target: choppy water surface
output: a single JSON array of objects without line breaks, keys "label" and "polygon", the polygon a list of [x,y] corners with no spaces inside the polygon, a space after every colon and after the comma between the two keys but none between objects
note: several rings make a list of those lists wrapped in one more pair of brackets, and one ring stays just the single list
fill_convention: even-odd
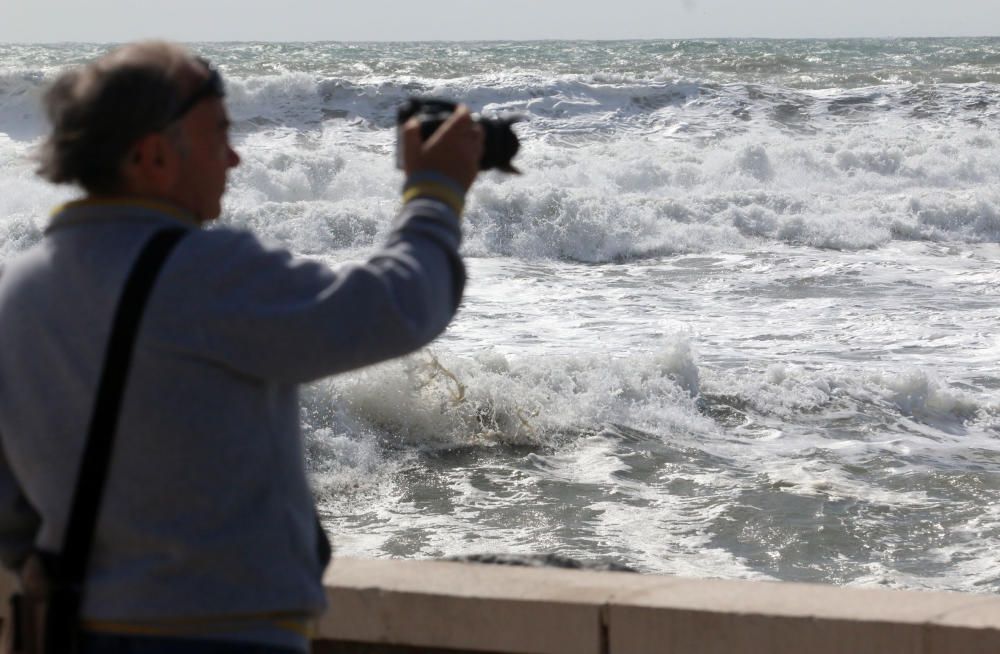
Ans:
[{"label": "choppy water surface", "polygon": [[[1000,588],[1000,154],[1000,39],[938,40],[468,43],[446,44],[196,44],[226,73],[242,166],[233,173],[224,222],[250,227],[302,254],[334,262],[362,255],[381,239],[397,206],[400,178],[392,163],[394,109],[411,92],[465,98],[476,110],[523,112],[521,178],[484,175],[471,197],[465,222],[471,281],[462,310],[445,337],[413,357],[310,386],[304,393],[310,461],[326,524],[344,555],[426,557],[478,552],[554,552],[587,560],[611,559],[648,571],[997,592]],[[41,87],[61,68],[104,51],[106,45],[0,46],[0,258],[36,242],[50,206],[70,194],[34,181],[26,155],[45,128],[36,108]]]}]

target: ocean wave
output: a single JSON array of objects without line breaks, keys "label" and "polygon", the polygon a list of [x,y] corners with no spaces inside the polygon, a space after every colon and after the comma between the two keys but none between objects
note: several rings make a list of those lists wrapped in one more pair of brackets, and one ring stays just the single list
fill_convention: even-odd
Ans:
[{"label": "ocean wave", "polygon": [[694,398],[698,394],[699,372],[691,347],[683,336],[677,336],[657,353],[640,359],[585,356],[549,356],[527,360],[510,358],[498,352],[485,351],[468,358],[427,350],[397,361],[369,368],[315,385],[309,393],[311,411],[331,416],[334,427],[345,424],[401,445],[439,447],[500,444],[546,446],[604,423],[621,424],[653,433],[690,433],[712,428],[711,423],[698,414]]},{"label": "ocean wave", "polygon": [[490,349],[462,357],[434,349],[311,386],[307,410],[331,421],[316,428],[354,429],[398,445],[442,447],[502,444],[555,445],[567,437],[608,425],[656,437],[722,433],[726,429],[745,435],[765,433],[776,426],[799,431],[830,421],[858,434],[865,431],[864,425],[882,425],[879,437],[911,433],[904,423],[912,420],[927,427],[927,447],[937,447],[934,434],[949,440],[953,434],[982,431],[1000,416],[1000,402],[949,384],[930,371],[917,368],[851,370],[842,366],[812,370],[790,364],[773,364],[762,372],[716,369],[699,363],[696,350],[685,334],[668,335],[656,352],[615,357],[595,355],[512,357]]},{"label": "ocean wave", "polygon": [[906,422],[913,421],[926,427],[927,447],[937,447],[934,439],[969,432],[988,432],[984,428],[1000,415],[1000,401],[951,385],[931,371],[914,367],[898,370],[870,368],[858,371],[841,368],[810,370],[795,365],[771,364],[763,374],[716,371],[704,376],[704,398],[706,410],[730,426],[745,429],[747,425],[756,422],[755,429],[763,431],[778,424],[803,426],[824,421],[851,426],[851,433],[864,433],[863,425],[878,425],[879,438],[911,433]]},{"label": "ocean wave", "polygon": [[[679,129],[678,136],[709,137],[746,131],[748,120],[795,132],[810,132],[870,120],[884,113],[935,123],[958,120],[979,124],[996,122],[1000,114],[1000,81],[976,80],[964,83],[936,80],[876,82],[863,85],[832,85],[820,88],[801,88],[771,80],[719,80],[674,70],[651,74],[586,72],[564,73],[513,68],[487,70],[448,77],[368,71],[361,74],[340,74],[274,65],[265,70],[228,75],[228,104],[241,134],[282,126],[303,130],[317,129],[327,121],[348,120],[360,129],[388,129],[394,126],[396,108],[410,95],[444,96],[462,101],[488,114],[513,110],[530,118],[525,130],[548,134],[589,132],[614,135],[658,129]],[[0,131],[19,139],[38,138],[45,128],[38,108],[41,91],[58,69],[43,67],[0,70]]]},{"label": "ocean wave", "polygon": [[[630,137],[568,148],[565,144],[527,140],[518,164],[527,172],[524,177],[483,176],[471,194],[466,209],[466,251],[472,255],[602,262],[717,251],[774,243],[844,250],[878,248],[897,240],[979,243],[1000,241],[1000,197],[989,181],[1000,175],[1000,165],[992,154],[993,140],[974,128],[917,140],[913,134],[896,135],[869,128],[839,138],[790,136],[780,133],[741,136],[697,146],[665,137]],[[397,205],[399,174],[393,167],[391,134],[375,131],[353,143],[355,132],[328,128],[305,140],[294,132],[255,137],[242,148],[244,164],[232,174],[232,192],[226,199],[227,222],[254,227],[298,251],[310,253],[375,245],[383,237]]]},{"label": "ocean wave", "polygon": [[244,130],[278,124],[309,128],[328,120],[354,120],[369,128],[384,129],[394,126],[396,108],[410,95],[439,96],[459,100],[484,113],[518,112],[545,132],[586,129],[615,133],[668,127],[680,119],[703,126],[705,135],[744,131],[746,121],[760,121],[789,131],[808,132],[870,120],[880,114],[892,113],[911,120],[991,122],[1000,117],[1000,84],[895,84],[856,88],[807,90],[747,83],[718,84],[710,81],[682,78],[651,80],[610,79],[596,75],[550,76],[510,72],[446,79],[374,76],[358,79],[316,77],[298,71],[231,81],[230,108]]},{"label": "ocean wave", "polygon": [[[486,113],[516,111],[530,118],[515,127],[523,142],[518,164],[527,173],[522,179],[483,175],[468,200],[466,252],[473,255],[604,262],[743,248],[769,243],[846,250],[878,248],[897,240],[996,242],[1000,239],[1000,198],[992,182],[1000,175],[995,149],[1000,141],[1000,85],[993,83],[894,82],[854,88],[803,88],[764,82],[719,82],[663,70],[551,71],[494,68],[472,74],[436,77],[380,71],[367,63],[350,77],[345,70],[258,60],[252,70],[238,62],[271,51],[265,45],[230,49],[215,47],[229,70],[229,103],[236,125],[234,140],[244,161],[231,175],[225,221],[252,228],[306,255],[373,246],[384,236],[397,203],[400,174],[393,166],[395,108],[413,93],[463,98]],[[0,182],[17,190],[31,175],[25,153],[45,131],[36,103],[54,68],[7,68],[0,77]],[[19,236],[4,242],[4,249],[16,251],[32,238]],[[367,58],[371,47],[361,47],[351,57]],[[703,44],[706,50],[744,46]],[[23,210],[11,199],[9,217]],[[14,217],[7,232],[21,234]]]},{"label": "ocean wave", "polygon": [[41,110],[41,98],[46,86],[52,78],[51,74],[38,70],[9,70],[0,70],[0,133],[17,140],[33,140],[42,135],[47,127],[47,122]]}]

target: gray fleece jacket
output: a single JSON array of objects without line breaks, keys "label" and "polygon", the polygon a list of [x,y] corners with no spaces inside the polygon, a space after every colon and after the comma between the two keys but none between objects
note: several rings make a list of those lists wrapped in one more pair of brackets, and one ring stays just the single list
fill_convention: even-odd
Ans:
[{"label": "gray fleece jacket", "polygon": [[[247,232],[229,228],[191,231],[170,255],[152,292],[138,335],[86,587],[83,615],[90,620],[123,621],[273,612],[314,613],[325,605],[312,500],[304,466],[297,397],[298,384],[405,354],[429,342],[447,326],[460,300],[465,276],[457,251],[461,237],[457,217],[440,201],[420,198],[403,207],[386,246],[364,264],[330,268],[269,247]],[[0,285],[0,560],[16,570],[31,546],[59,550],[112,317],[123,283],[142,247],[158,228],[188,224],[164,207],[123,202],[71,204],[56,214],[41,243],[1,265]]]}]

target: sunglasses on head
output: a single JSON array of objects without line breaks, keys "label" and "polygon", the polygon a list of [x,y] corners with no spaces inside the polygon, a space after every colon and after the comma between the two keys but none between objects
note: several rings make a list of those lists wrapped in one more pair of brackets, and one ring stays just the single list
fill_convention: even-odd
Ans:
[{"label": "sunglasses on head", "polygon": [[210,62],[198,56],[195,60],[206,68],[209,76],[196,88],[194,92],[177,107],[171,114],[167,122],[169,124],[181,119],[197,104],[204,99],[214,97],[221,98],[225,96],[225,91],[223,81],[219,72]]}]

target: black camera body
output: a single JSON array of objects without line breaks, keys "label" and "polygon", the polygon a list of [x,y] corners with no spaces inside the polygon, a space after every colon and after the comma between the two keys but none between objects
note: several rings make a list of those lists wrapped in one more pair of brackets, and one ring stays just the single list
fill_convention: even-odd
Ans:
[{"label": "black camera body", "polygon": [[[512,124],[524,120],[523,116],[517,115],[489,118],[474,113],[473,120],[482,127],[484,138],[484,147],[479,166],[480,171],[494,169],[509,173],[521,174],[512,164],[512,160],[519,150],[520,143],[518,138],[511,128]],[[420,124],[422,140],[425,140],[433,134],[455,110],[459,104],[451,101],[437,98],[410,97],[399,109],[397,115],[397,127],[398,131],[411,118],[416,117]],[[397,133],[397,167],[403,168],[402,140]]]}]

